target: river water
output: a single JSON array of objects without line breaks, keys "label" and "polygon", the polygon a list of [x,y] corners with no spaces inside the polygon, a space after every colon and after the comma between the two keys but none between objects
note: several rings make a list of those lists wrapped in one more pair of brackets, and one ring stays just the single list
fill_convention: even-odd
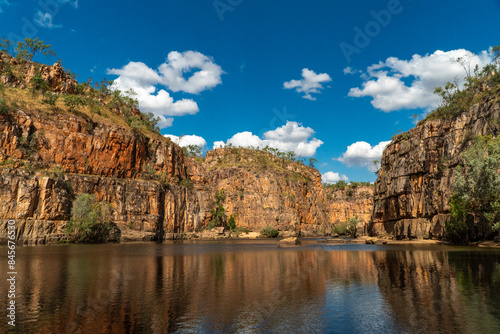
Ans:
[{"label": "river water", "polygon": [[[16,261],[17,276],[16,289],[16,328],[11,328],[7,323],[8,284],[5,278],[0,281],[0,332],[37,333],[348,333],[500,333],[500,251],[435,245],[429,246],[408,245],[400,246],[376,245],[327,245],[309,239],[299,248],[277,248],[273,240],[155,243],[18,247]],[[2,275],[7,273],[7,247],[0,247]]]}]

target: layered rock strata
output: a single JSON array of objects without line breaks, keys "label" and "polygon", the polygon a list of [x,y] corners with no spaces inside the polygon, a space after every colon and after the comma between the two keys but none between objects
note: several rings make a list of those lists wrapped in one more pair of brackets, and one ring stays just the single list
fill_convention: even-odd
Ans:
[{"label": "layered rock strata", "polygon": [[443,238],[445,222],[450,218],[450,202],[455,176],[455,169],[460,162],[462,153],[471,146],[473,137],[480,135],[490,135],[497,136],[500,132],[500,102],[493,95],[490,99],[472,106],[469,111],[452,118],[426,120],[421,124],[406,133],[395,136],[384,151],[375,188],[372,221],[370,233],[376,236],[393,236],[399,239],[406,238]]}]

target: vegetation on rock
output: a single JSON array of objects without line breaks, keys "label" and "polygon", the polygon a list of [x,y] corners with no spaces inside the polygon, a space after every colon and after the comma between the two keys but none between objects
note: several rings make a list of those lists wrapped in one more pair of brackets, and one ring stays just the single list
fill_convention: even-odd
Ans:
[{"label": "vegetation on rock", "polygon": [[355,200],[365,198],[371,197],[371,191],[366,191],[366,188],[361,187],[370,187],[373,189],[374,185],[369,182],[358,182],[352,181],[348,183],[344,180],[340,180],[333,184],[324,183],[323,186],[325,190],[327,199],[329,200],[336,199],[344,198],[348,200]]},{"label": "vegetation on rock", "polygon": [[[450,203],[452,218],[446,225],[446,232],[447,238],[456,243],[465,244],[478,237],[486,237],[491,230],[495,231],[500,230],[500,136],[494,139],[490,136],[480,137],[475,138],[473,146],[463,153],[463,166],[456,167],[456,176],[453,192]],[[487,225],[486,235],[476,231],[482,225]]]},{"label": "vegetation on rock", "polygon": [[474,55],[469,55],[456,60],[463,65],[466,73],[464,88],[460,89],[458,82],[449,82],[443,87],[437,87],[434,92],[441,97],[442,101],[440,105],[425,118],[428,120],[432,119],[449,118],[454,117],[464,112],[468,111],[470,107],[474,104],[482,101],[489,97],[494,93],[500,92],[500,46],[495,46],[492,50],[494,57],[494,62],[485,66],[481,71],[477,65],[473,71],[468,67],[470,63],[466,61]]},{"label": "vegetation on rock", "polygon": [[202,148],[200,146],[196,145],[190,145],[182,147],[183,152],[186,156],[197,157],[201,157],[202,152]]},{"label": "vegetation on rock", "polygon": [[109,219],[111,212],[111,208],[108,202],[97,202],[95,195],[83,194],[78,194],[75,199],[71,211],[71,218],[66,229],[67,233],[69,233],[71,242],[92,243],[96,243],[108,241],[113,226]]},{"label": "vegetation on rock", "polygon": [[213,202],[214,207],[211,211],[211,219],[207,228],[210,229],[220,226],[225,226],[227,222],[227,216],[224,209],[223,204],[226,198],[225,190],[223,188],[222,190],[218,190],[214,193]]},{"label": "vegetation on rock", "polygon": [[356,217],[352,217],[349,221],[340,222],[334,225],[333,228],[332,233],[337,234],[340,236],[346,236],[355,237],[356,235],[356,226],[358,222],[358,220],[357,215]]},{"label": "vegetation on rock", "polygon": [[[27,38],[16,43],[3,37],[0,43],[0,75],[7,84],[0,89],[4,102],[2,111],[3,115],[16,108],[19,100],[28,107],[42,111],[61,113],[71,113],[90,118],[93,122],[96,115],[99,122],[111,121],[130,128],[147,136],[153,135],[160,137],[158,126],[159,118],[150,113],[143,113],[138,108],[138,104],[133,91],[122,92],[113,87],[113,82],[105,79],[100,83],[93,83],[92,78],[83,83],[76,82],[74,74],[66,70],[57,87],[47,81],[47,74],[41,71],[52,67],[36,63],[31,61],[36,54],[51,56],[55,55],[52,47],[37,38],[33,39]],[[24,96],[22,86],[28,86],[31,94],[30,98]],[[25,82],[26,76],[31,71],[35,71],[29,82]],[[61,62],[57,62],[53,68]]]},{"label": "vegetation on rock", "polygon": [[272,227],[268,226],[269,227],[262,228],[260,232],[261,235],[268,238],[274,238],[278,237],[279,233],[280,232],[276,229]]}]

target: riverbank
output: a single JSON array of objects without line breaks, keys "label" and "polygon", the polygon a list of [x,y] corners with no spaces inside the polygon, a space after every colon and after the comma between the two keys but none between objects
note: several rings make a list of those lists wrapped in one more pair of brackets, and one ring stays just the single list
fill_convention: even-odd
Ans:
[{"label": "riverbank", "polygon": [[[342,245],[345,244],[364,244],[387,245],[455,245],[448,241],[433,239],[403,239],[399,240],[389,237],[384,238],[364,236],[352,238],[341,236],[327,236],[308,233],[299,237],[298,232],[292,231],[280,231],[277,238],[269,238],[263,235],[258,231],[229,231],[221,227],[217,227],[210,230],[204,230],[196,232],[174,233],[165,233],[161,241],[178,240],[196,240],[209,241],[238,240],[273,239],[278,242],[284,239],[297,237],[301,240],[314,240],[318,243]],[[153,233],[129,229],[122,231],[120,235],[116,235],[107,242],[111,243],[159,242],[158,237]],[[43,235],[33,239],[19,240],[17,244],[36,246],[34,245],[64,244],[68,244],[68,235],[64,233],[60,233],[48,236]],[[470,243],[467,247],[495,248],[500,248],[500,242],[488,240],[479,242]],[[0,238],[0,245],[6,244],[6,239]]]}]

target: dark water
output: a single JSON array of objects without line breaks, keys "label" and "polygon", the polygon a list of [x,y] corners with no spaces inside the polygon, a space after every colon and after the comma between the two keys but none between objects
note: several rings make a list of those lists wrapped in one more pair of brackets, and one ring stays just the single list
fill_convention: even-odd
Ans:
[{"label": "dark water", "polygon": [[[500,251],[440,246],[323,245],[310,241],[300,248],[278,249],[273,241],[191,242],[162,244],[85,245],[17,247],[17,318],[15,332],[24,333],[413,333],[500,333]],[[0,282],[1,317],[0,333],[10,331],[6,321],[7,283],[4,278]],[[2,275],[6,273],[7,248],[0,246]]]}]

